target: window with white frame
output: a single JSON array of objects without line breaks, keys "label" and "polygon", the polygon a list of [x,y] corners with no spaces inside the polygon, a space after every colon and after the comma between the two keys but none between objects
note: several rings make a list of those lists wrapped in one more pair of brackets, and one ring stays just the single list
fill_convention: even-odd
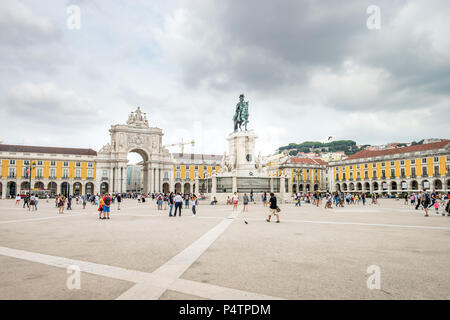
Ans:
[{"label": "window with white frame", "polygon": [[63,170],[63,178],[68,178],[69,176],[69,169],[65,168]]},{"label": "window with white frame", "polygon": [[88,169],[87,172],[87,176],[88,178],[92,178],[93,176],[93,170],[92,169]]}]

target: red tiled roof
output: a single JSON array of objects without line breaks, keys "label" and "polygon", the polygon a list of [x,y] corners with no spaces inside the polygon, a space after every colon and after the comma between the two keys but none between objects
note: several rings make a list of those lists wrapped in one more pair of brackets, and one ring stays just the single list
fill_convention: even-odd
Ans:
[{"label": "red tiled roof", "polygon": [[328,163],[321,159],[315,158],[296,157],[291,157],[290,160],[291,163],[309,164],[312,165],[325,165]]},{"label": "red tiled roof", "polygon": [[0,151],[15,152],[39,153],[63,154],[80,155],[84,155],[97,156],[97,152],[92,149],[70,148],[54,147],[36,146],[14,145],[0,144]]},{"label": "red tiled roof", "polygon": [[370,158],[374,157],[405,153],[431,150],[444,148],[450,144],[450,140],[443,140],[443,141],[432,143],[417,145],[405,147],[397,148],[393,148],[389,149],[372,151],[368,150],[364,150],[356,153],[352,155],[345,159],[346,160],[358,159],[363,158]]}]

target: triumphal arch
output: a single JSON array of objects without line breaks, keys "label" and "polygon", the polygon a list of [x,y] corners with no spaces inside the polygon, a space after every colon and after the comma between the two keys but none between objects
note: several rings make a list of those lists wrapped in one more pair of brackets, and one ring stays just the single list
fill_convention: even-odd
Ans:
[{"label": "triumphal arch", "polygon": [[117,124],[111,126],[110,133],[111,141],[100,149],[98,153],[97,172],[102,175],[100,190],[111,192],[126,192],[127,166],[127,159],[128,153],[133,152],[140,154],[142,158],[143,182],[143,192],[159,192],[163,190],[163,184],[173,185],[173,168],[174,162],[169,152],[162,144],[163,131],[159,128],[150,126],[145,113],[138,107],[136,111],[131,113],[128,118],[126,124]]}]

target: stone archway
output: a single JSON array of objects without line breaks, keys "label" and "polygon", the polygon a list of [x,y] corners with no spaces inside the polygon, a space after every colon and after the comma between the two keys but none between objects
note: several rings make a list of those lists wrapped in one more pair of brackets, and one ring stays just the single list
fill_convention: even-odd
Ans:
[{"label": "stone archway", "polygon": [[100,186],[100,193],[101,195],[109,192],[109,184],[107,182],[103,182]]},{"label": "stone archway", "polygon": [[179,182],[175,184],[175,193],[181,193],[181,182],[180,184]]},{"label": "stone archway", "polygon": [[163,133],[161,129],[156,127],[150,127],[145,113],[138,107],[136,111],[131,113],[128,118],[126,124],[112,125],[110,130],[111,142],[104,146],[99,152],[98,169],[108,171],[108,176],[107,181],[109,186],[110,192],[125,192],[127,189],[127,175],[128,153],[135,152],[139,154],[142,158],[142,177],[143,193],[149,193],[158,192],[162,190],[163,171],[171,167],[174,163],[168,150],[162,144],[162,139]]},{"label": "stone archway", "polygon": [[63,195],[67,197],[70,193],[70,184],[67,182],[63,182],[60,187],[60,193]]},{"label": "stone archway", "polygon": [[438,179],[436,179],[435,181],[434,179],[433,186],[434,190],[443,190],[442,183],[442,181]]},{"label": "stone archway", "polygon": [[391,184],[391,190],[393,191],[397,191],[398,188],[397,183],[396,181],[392,181]]},{"label": "stone archway", "polygon": [[73,185],[73,194],[76,195],[81,195],[82,193],[82,184],[79,182],[75,182]]},{"label": "stone archway", "polygon": [[45,189],[44,184],[44,183],[40,181],[36,181],[38,182],[35,182],[34,187],[34,189],[42,190]]},{"label": "stone archway", "polygon": [[47,189],[49,190],[52,195],[58,194],[57,193],[57,184],[54,182],[49,182],[48,185]]},{"label": "stone archway", "polygon": [[364,191],[369,192],[370,190],[370,183],[369,182],[365,182],[364,185]]},{"label": "stone archway", "polygon": [[183,191],[184,189],[184,194],[190,194],[191,192],[191,187],[189,183],[185,183],[184,186]]},{"label": "stone archway", "polygon": [[88,182],[87,184],[86,182],[85,189],[85,194],[90,194],[90,195],[94,194],[94,184],[92,182]]},{"label": "stone archway", "polygon": [[28,192],[30,188],[30,185],[28,181],[25,181],[21,183],[20,188],[21,192]]},{"label": "stone archway", "polygon": [[7,196],[10,196],[15,197],[17,192],[17,186],[15,182],[11,181],[7,183]]},{"label": "stone archway", "polygon": [[164,194],[168,194],[170,191],[170,187],[169,183],[165,182],[167,183],[163,183],[163,192]]},{"label": "stone archway", "polygon": [[336,191],[341,191],[341,187],[339,183],[336,183]]}]

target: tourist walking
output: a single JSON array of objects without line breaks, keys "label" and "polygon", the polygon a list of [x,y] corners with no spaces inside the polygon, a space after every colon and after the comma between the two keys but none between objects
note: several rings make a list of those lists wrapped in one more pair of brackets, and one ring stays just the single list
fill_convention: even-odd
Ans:
[{"label": "tourist walking", "polygon": [[172,191],[169,196],[169,216],[172,216],[172,212],[174,204],[174,195]]},{"label": "tourist walking", "polygon": [[232,197],[233,207],[233,211],[236,211],[237,209],[237,208],[239,197],[237,194],[237,192],[234,192],[234,195]]},{"label": "tourist walking", "polygon": [[64,196],[61,195],[59,198],[58,206],[59,210],[59,214],[63,214],[64,212],[65,199]]},{"label": "tourist walking", "polygon": [[422,198],[422,205],[425,212],[425,215],[423,216],[427,217],[429,216],[428,213],[428,209],[430,205],[431,201],[431,197],[430,196],[426,191],[424,188]]},{"label": "tourist walking", "polygon": [[121,206],[122,196],[119,192],[116,197],[117,201],[117,210],[120,210],[121,208]]},{"label": "tourist walking", "polygon": [[269,214],[268,219],[265,220],[268,222],[270,222],[272,214],[273,216],[274,214],[277,218],[277,219],[276,223],[280,223],[279,212],[280,209],[278,208],[277,203],[277,199],[274,194],[275,193],[270,193],[269,206]]},{"label": "tourist walking", "polygon": [[193,216],[196,216],[196,207],[198,203],[197,196],[196,198],[195,193],[192,197],[192,208]]},{"label": "tourist walking", "polygon": [[248,211],[248,208],[249,198],[246,193],[244,193],[243,200],[243,211]]},{"label": "tourist walking", "polygon": [[20,202],[21,198],[20,194],[17,194],[15,198],[16,204],[16,206],[20,205]]}]

